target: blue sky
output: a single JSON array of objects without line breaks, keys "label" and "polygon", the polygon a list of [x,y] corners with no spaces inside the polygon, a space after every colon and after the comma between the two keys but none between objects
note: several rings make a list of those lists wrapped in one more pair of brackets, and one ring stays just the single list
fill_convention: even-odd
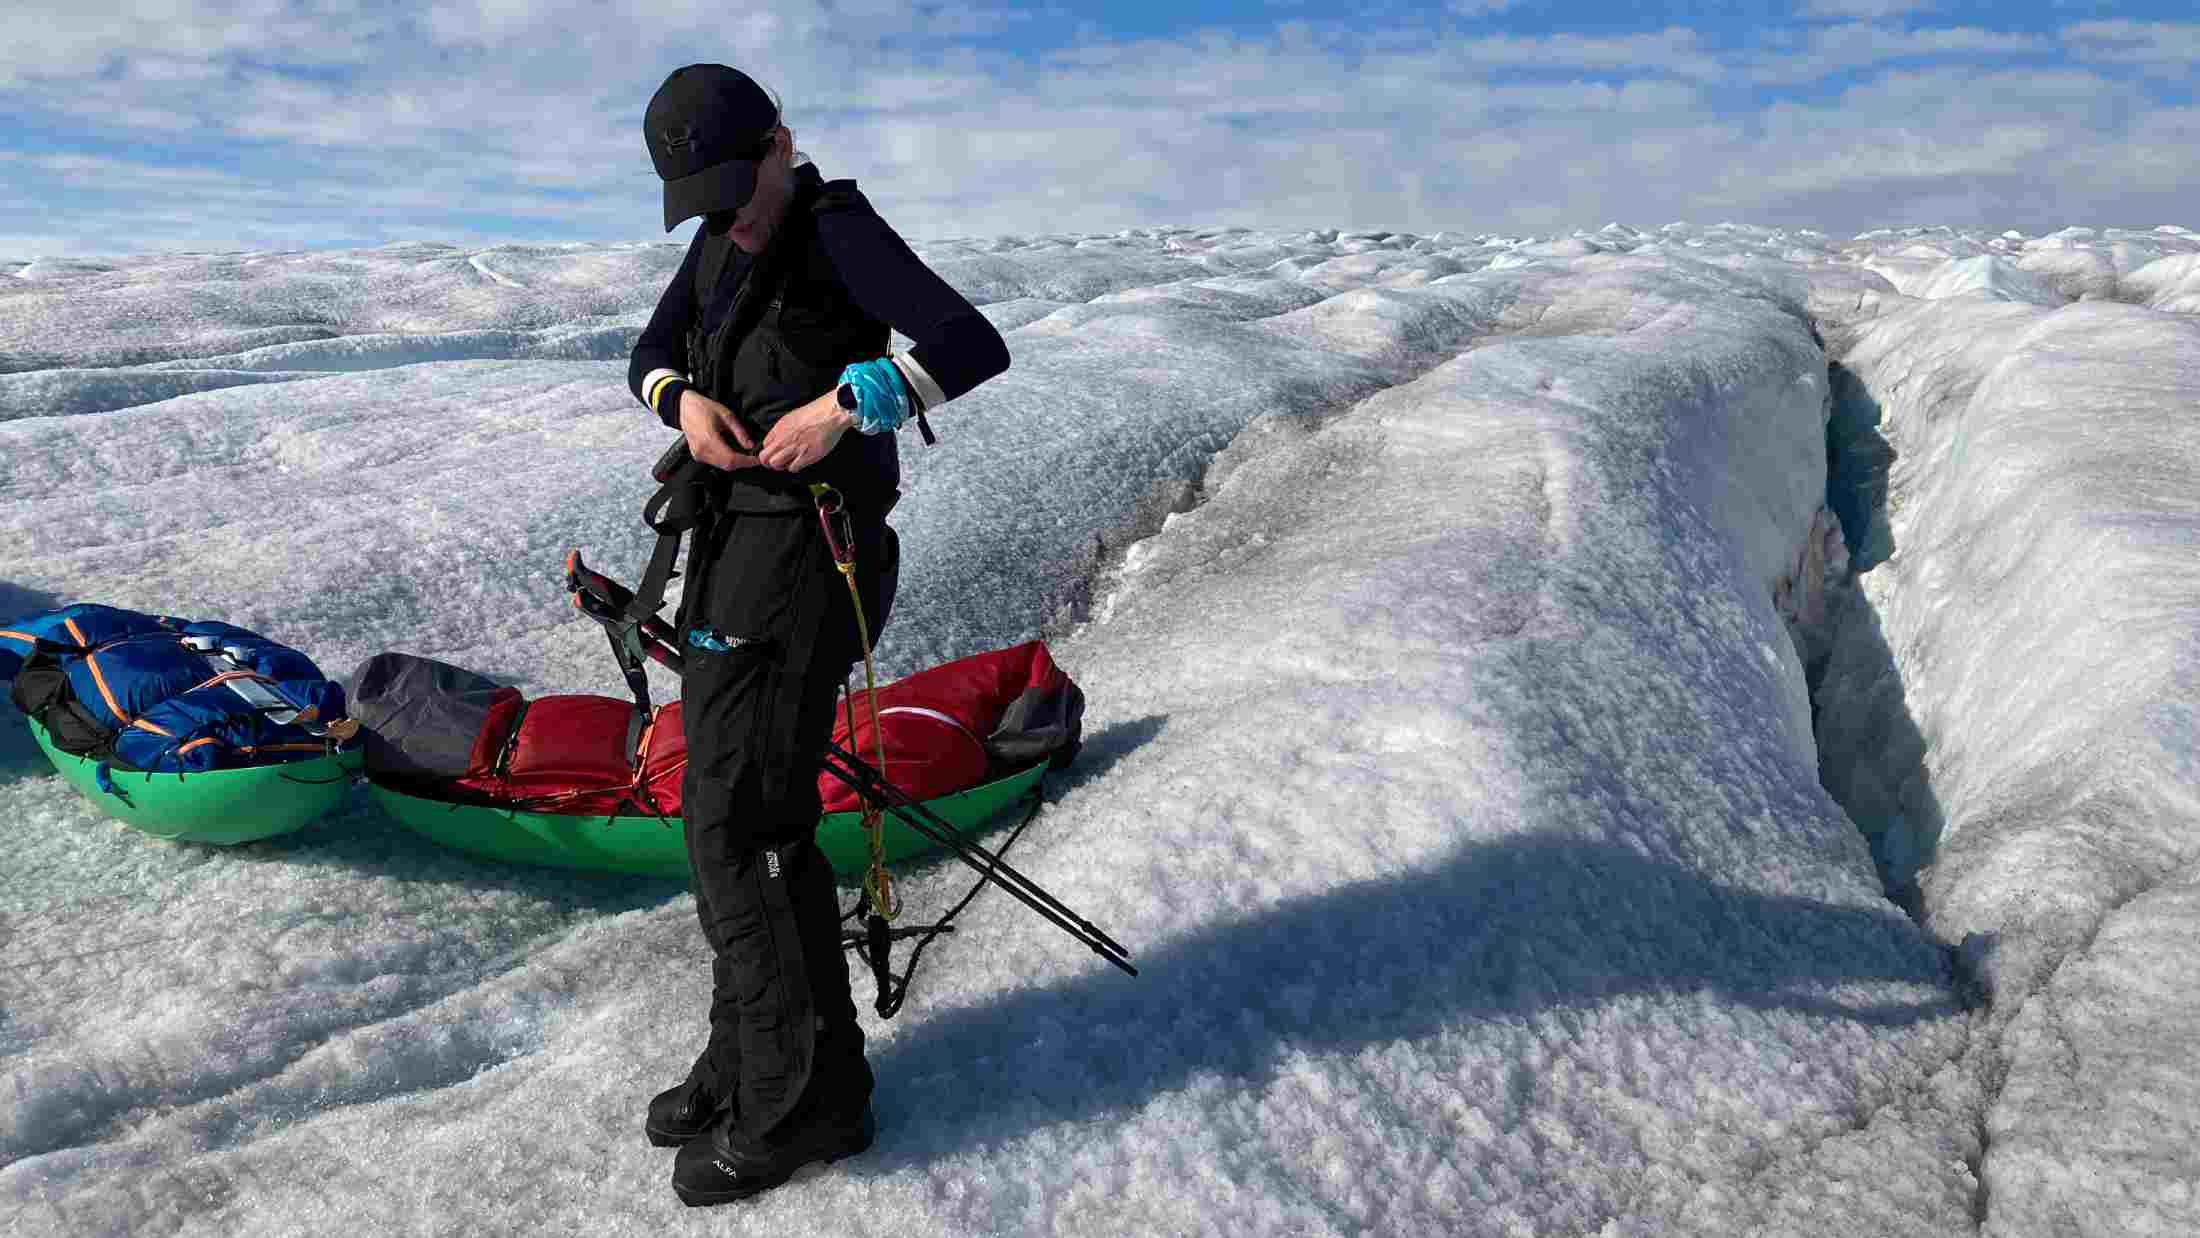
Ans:
[{"label": "blue sky", "polygon": [[890,220],[914,238],[1224,225],[1552,234],[1611,222],[1736,221],[1846,233],[1931,223],[2041,232],[2067,225],[2197,225],[2200,19],[2168,3],[1930,4],[1875,0],[1617,6],[1475,0],[1405,7],[1354,3],[1009,4],[794,0],[765,9],[705,0],[458,0],[410,5],[351,0],[198,0],[104,9],[68,0],[13,0],[0,24],[0,259],[186,249],[295,249],[395,242],[650,241],[656,184],[638,134],[641,109],[667,71],[695,59],[738,64],[782,91],[800,144],[830,176],[855,176]]}]

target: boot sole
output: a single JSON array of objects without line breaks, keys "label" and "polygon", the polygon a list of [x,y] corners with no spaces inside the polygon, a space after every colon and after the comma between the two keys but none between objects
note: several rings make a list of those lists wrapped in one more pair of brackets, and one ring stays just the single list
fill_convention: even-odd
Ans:
[{"label": "boot sole", "polygon": [[814,1164],[831,1164],[842,1159],[860,1154],[871,1147],[875,1137],[864,1137],[861,1142],[795,1166],[778,1175],[747,1180],[732,1188],[720,1191],[696,1190],[673,1183],[674,1192],[684,1205],[691,1207],[703,1207],[744,1200],[785,1183],[804,1167]]}]

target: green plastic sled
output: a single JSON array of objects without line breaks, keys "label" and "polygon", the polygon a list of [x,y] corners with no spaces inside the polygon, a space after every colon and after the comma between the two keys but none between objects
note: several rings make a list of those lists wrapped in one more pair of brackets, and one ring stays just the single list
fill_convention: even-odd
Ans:
[{"label": "green plastic sled", "polygon": [[102,790],[97,781],[98,762],[58,750],[47,732],[37,721],[25,718],[34,738],[63,778],[99,810],[133,828],[158,838],[230,846],[292,832],[343,804],[360,758],[355,754],[333,754],[283,764],[187,773],[148,773],[109,768],[109,780],[115,791]]},{"label": "green plastic sled", "polygon": [[[487,858],[534,865],[684,879],[690,874],[681,823],[678,817],[560,815],[473,804],[458,804],[415,796],[374,783],[370,794],[390,816],[406,827],[440,844]],[[925,801],[925,807],[966,835],[986,828],[1037,797],[1047,765],[1043,763],[983,785]],[[869,864],[869,847],[858,812],[827,813],[821,817],[815,839],[838,875],[858,877]],[[887,812],[882,833],[885,857],[889,863],[935,850],[937,845]]]}]

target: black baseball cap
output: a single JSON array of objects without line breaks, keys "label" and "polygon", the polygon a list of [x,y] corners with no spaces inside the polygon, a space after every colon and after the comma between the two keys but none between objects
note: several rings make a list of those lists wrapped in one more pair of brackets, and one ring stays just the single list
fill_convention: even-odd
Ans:
[{"label": "black baseball cap", "polygon": [[764,89],[744,73],[720,64],[693,64],[673,71],[659,88],[645,111],[644,134],[657,173],[664,182],[665,229],[669,232],[684,220],[713,212],[735,210],[748,201],[755,189],[758,164],[771,150],[772,135],[779,122],[779,108]]}]

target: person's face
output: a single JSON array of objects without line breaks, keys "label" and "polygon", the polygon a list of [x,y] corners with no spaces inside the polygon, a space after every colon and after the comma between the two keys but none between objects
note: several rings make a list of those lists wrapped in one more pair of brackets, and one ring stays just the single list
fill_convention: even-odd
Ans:
[{"label": "person's face", "polygon": [[[765,250],[782,219],[793,192],[791,131],[782,127],[775,131],[772,149],[759,164],[756,188],[749,201],[732,214],[730,225],[723,230],[738,248],[754,255]],[[723,213],[713,213],[710,223],[724,222]]]}]

